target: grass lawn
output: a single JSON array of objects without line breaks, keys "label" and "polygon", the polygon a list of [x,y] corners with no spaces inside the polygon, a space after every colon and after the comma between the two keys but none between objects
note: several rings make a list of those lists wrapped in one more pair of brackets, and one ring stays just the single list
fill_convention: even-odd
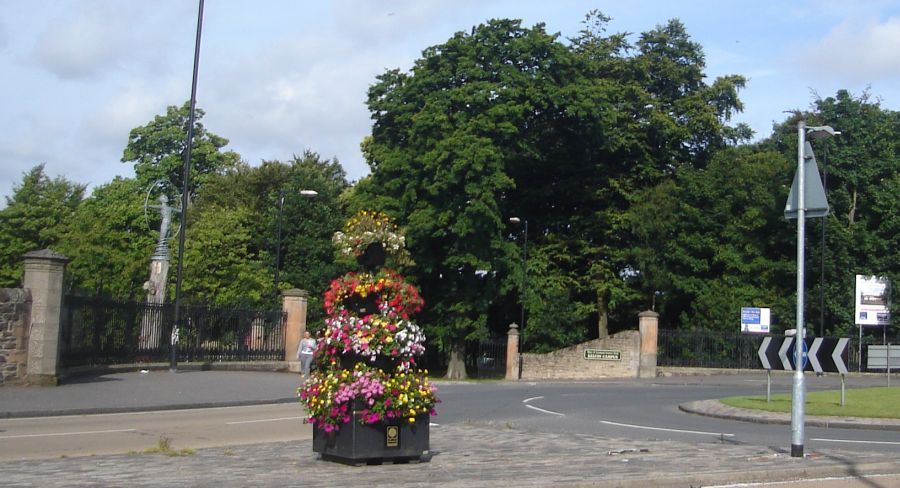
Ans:
[{"label": "grass lawn", "polygon": [[[832,391],[806,392],[805,415],[840,416],[882,418],[900,419],[900,387],[882,388],[850,389],[845,390],[845,406],[840,406],[840,390]],[[771,396],[772,402],[767,402],[765,396],[742,397],[730,397],[721,399],[722,403],[735,407],[785,413],[791,413],[791,394],[780,394]]]}]

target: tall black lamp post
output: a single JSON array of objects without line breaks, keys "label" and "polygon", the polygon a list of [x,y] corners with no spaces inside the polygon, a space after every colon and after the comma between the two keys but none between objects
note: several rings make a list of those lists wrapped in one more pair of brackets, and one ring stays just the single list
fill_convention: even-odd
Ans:
[{"label": "tall black lamp post", "polygon": [[195,118],[195,112],[200,49],[204,6],[204,0],[199,0],[194,56],[189,116],[184,157],[181,205],[181,214],[176,281],[174,312],[174,321],[170,341],[170,372],[177,372],[177,351],[179,336],[179,326],[181,318],[181,292],[183,277],[183,261],[189,193],[189,176]]},{"label": "tall black lamp post", "polygon": [[[279,294],[280,276],[281,252],[282,222],[284,201],[285,197],[284,190],[280,190],[279,195],[277,223],[276,244],[276,252],[274,278],[274,291],[273,289],[274,300],[277,304]],[[313,190],[300,190],[299,195],[308,198],[314,198],[319,194]]]}]

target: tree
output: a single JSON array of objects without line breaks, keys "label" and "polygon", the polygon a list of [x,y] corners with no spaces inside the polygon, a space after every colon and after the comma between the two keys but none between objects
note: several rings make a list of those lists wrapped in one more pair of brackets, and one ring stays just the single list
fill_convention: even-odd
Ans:
[{"label": "tree", "polygon": [[251,213],[245,208],[227,208],[212,206],[198,210],[196,220],[189,226],[190,239],[186,239],[184,253],[183,293],[187,300],[195,303],[202,302],[217,305],[252,307],[267,302],[271,288],[271,278],[265,263],[269,255],[255,256],[249,252],[249,243],[253,240],[248,226],[252,219]]},{"label": "tree", "polygon": [[627,261],[628,226],[621,219],[636,191],[653,186],[683,168],[703,167],[714,152],[747,132],[725,125],[731,114],[741,108],[736,95],[744,78],[724,76],[710,86],[703,83],[703,54],[676,20],[643,35],[635,47],[624,34],[604,35],[606,18],[597,13],[588,16],[588,29],[566,46],[539,24],[528,30],[513,20],[494,20],[425,50],[409,74],[388,70],[369,91],[369,104],[374,120],[372,137],[363,144],[372,173],[355,191],[354,200],[375,202],[405,224],[416,264],[415,274],[429,303],[425,312],[430,335],[447,350],[449,344],[505,330],[513,303],[518,302],[519,249],[506,222],[512,215],[530,221],[531,259],[527,276],[540,276],[547,288],[530,287],[525,303],[532,312],[553,303],[553,310],[571,310],[564,326],[530,312],[539,327],[560,327],[561,331],[532,334],[525,328],[525,348],[542,348],[558,341],[591,335],[590,315],[601,325],[610,318],[610,306],[618,307],[612,316],[621,325],[635,296],[627,277],[634,264]]},{"label": "tree", "polygon": [[[296,287],[310,291],[309,323],[313,323],[322,317],[321,296],[331,278],[344,272],[346,268],[335,261],[331,241],[332,234],[340,228],[345,216],[339,204],[340,195],[349,187],[344,171],[337,160],[324,160],[316,153],[308,151],[301,156],[295,156],[287,163],[275,160],[262,162],[257,168],[241,163],[208,179],[197,199],[197,209],[203,219],[218,215],[218,211],[207,215],[204,209],[211,208],[241,210],[250,216],[241,220],[241,226],[249,231],[249,240],[243,244],[248,257],[264,267],[269,277],[267,289],[259,295],[261,302],[270,303],[275,299],[274,280],[276,255],[280,254],[280,290]],[[281,251],[277,252],[277,242],[279,207],[281,207]],[[299,190],[314,190],[319,194],[311,200],[298,195]]]},{"label": "tree", "polygon": [[[146,187],[161,179],[172,187],[170,198],[177,197],[183,187],[183,169],[190,115],[190,105],[187,101],[182,107],[168,106],[164,115],[158,115],[145,126],[132,129],[121,160],[124,163],[133,163],[138,182]],[[228,144],[228,140],[207,131],[200,121],[206,113],[198,107],[195,111],[195,120],[191,158],[190,182],[189,193],[194,195],[210,176],[235,165],[239,160],[239,155],[231,151],[222,152],[221,149]]]},{"label": "tree", "polygon": [[790,228],[782,217],[788,188],[784,180],[793,166],[789,159],[777,153],[757,151],[753,146],[718,151],[707,167],[682,170],[676,177],[637,194],[627,217],[638,240],[632,251],[639,270],[638,282],[648,295],[659,292],[664,322],[680,328],[726,330],[734,326],[736,313],[743,306],[771,307],[776,317],[790,316],[794,249]]},{"label": "tree", "polygon": [[148,226],[144,206],[145,189],[134,179],[118,177],[111,182],[95,188],[91,196],[82,202],[67,223],[65,237],[60,244],[61,251],[72,259],[66,269],[74,287],[88,293],[100,293],[121,299],[143,300],[147,296],[141,285],[148,279],[150,261],[157,239],[155,234]]},{"label": "tree", "polygon": [[[900,150],[896,137],[900,124],[900,113],[883,109],[867,92],[856,97],[845,90],[840,90],[832,97],[815,99],[812,113],[806,114],[808,125],[830,125],[841,132],[841,136],[814,143],[817,159],[827,175],[826,195],[832,212],[826,219],[814,219],[810,228],[808,270],[817,269],[823,258],[826,270],[826,281],[810,283],[810,297],[819,297],[821,287],[825,287],[825,328],[836,334],[846,334],[856,329],[852,318],[855,274],[888,276],[893,284],[893,304],[900,302],[900,252],[897,245],[897,217],[898,213],[897,180],[900,169]],[[796,154],[796,137],[790,137],[789,131],[796,128],[796,118],[791,117],[777,130],[772,142]],[[826,225],[826,246],[824,258],[814,236],[820,236],[821,225]],[[810,299],[811,317],[818,318],[822,311],[817,300]]]},{"label": "tree", "polygon": [[22,183],[14,186],[12,196],[6,198],[7,206],[0,211],[0,286],[18,286],[23,275],[22,256],[28,252],[53,247],[57,248],[64,236],[66,223],[70,221],[83,198],[85,190],[85,185],[73,183],[62,177],[51,179],[44,173],[44,165],[40,164],[23,174]]}]

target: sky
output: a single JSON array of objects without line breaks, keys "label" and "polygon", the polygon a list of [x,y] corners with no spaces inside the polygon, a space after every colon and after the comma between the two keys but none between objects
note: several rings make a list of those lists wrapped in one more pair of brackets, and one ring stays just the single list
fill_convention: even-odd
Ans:
[{"label": "sky", "polygon": [[[358,145],[372,128],[365,102],[367,89],[388,69],[408,71],[426,48],[445,42],[455,33],[494,18],[521,19],[527,28],[539,23],[563,40],[576,36],[588,11],[596,9],[613,18],[607,31],[632,33],[631,39],[676,17],[683,22],[691,38],[704,47],[708,83],[722,75],[739,74],[750,80],[740,94],[745,107],[732,121],[748,123],[758,139],[770,136],[773,123],[785,120],[787,110],[808,109],[816,97],[826,98],[845,88],[856,96],[867,92],[886,109],[900,111],[900,1],[718,0],[553,0],[268,0],[255,3],[241,0],[208,0],[204,6],[196,105],[207,113],[202,122],[208,130],[231,141],[227,147],[253,166],[264,160],[287,160],[308,150],[341,162],[351,182],[369,174]],[[131,129],[145,125],[171,105],[180,105],[190,99],[198,0],[0,0],[0,197],[2,208],[25,172],[42,162],[49,177],[61,176],[94,189],[118,176],[133,176],[132,164],[120,162]]]}]

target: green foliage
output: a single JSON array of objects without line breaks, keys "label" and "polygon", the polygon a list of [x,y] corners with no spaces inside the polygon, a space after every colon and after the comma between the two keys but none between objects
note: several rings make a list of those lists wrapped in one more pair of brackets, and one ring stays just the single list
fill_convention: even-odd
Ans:
[{"label": "green foliage", "polygon": [[66,224],[71,220],[84,196],[85,186],[73,183],[62,177],[51,179],[44,173],[44,165],[40,164],[23,174],[23,182],[14,186],[12,196],[6,198],[7,207],[0,211],[0,286],[7,287],[19,286],[23,274],[22,258],[25,253],[52,247],[57,251],[65,233]]},{"label": "green foliage", "polygon": [[[322,319],[321,295],[332,277],[342,274],[348,269],[344,265],[335,261],[330,240],[333,233],[340,228],[345,216],[338,199],[348,186],[345,173],[337,161],[322,159],[314,152],[307,152],[300,156],[294,156],[289,162],[265,161],[256,168],[242,163],[208,179],[197,199],[198,219],[188,231],[202,219],[216,218],[217,213],[205,214],[207,207],[244,212],[249,217],[240,219],[240,227],[248,232],[247,240],[241,242],[247,257],[255,262],[254,266],[264,268],[267,275],[267,285],[254,294],[253,302],[273,303],[275,299],[274,281],[279,212],[281,206],[281,237],[280,290],[296,287],[310,291],[309,322],[314,323]],[[301,196],[299,190],[315,190],[319,195],[311,199]]]},{"label": "green foliage", "polygon": [[248,225],[252,218],[251,213],[244,208],[227,208],[212,206],[198,211],[195,221],[190,225],[185,243],[183,290],[185,298],[192,302],[203,302],[215,305],[244,306],[259,305],[265,301],[271,289],[271,275],[263,262],[269,256],[255,256],[251,254],[248,244],[253,240]]},{"label": "green foliage", "polygon": [[[808,126],[829,125],[842,132],[840,136],[812,142],[820,171],[825,176],[826,195],[832,212],[824,219],[809,219],[807,226],[807,295],[809,324],[818,332],[820,316],[824,315],[824,332],[837,335],[856,334],[853,318],[855,274],[887,276],[895,285],[900,279],[900,250],[897,245],[897,217],[898,213],[897,180],[900,169],[896,132],[900,126],[900,113],[883,109],[866,93],[856,97],[845,90],[839,90],[834,96],[815,100],[812,113],[796,114],[776,126],[774,135],[761,145],[778,151],[793,162],[792,168],[783,178],[784,185],[789,185],[796,165],[798,116],[806,117]],[[821,241],[822,225],[826,225],[824,258],[825,282],[820,277],[823,255]],[[894,285],[892,289],[892,302],[895,307],[900,303],[900,287]],[[824,288],[825,313],[820,306],[820,296]],[[785,224],[795,234],[795,225]]]},{"label": "green foliage", "polygon": [[683,169],[675,179],[636,194],[628,216],[637,240],[633,252],[641,274],[639,283],[648,293],[660,291],[664,321],[694,328],[725,330],[733,326],[736,310],[743,306],[773,307],[776,318],[790,315],[791,272],[796,248],[791,243],[791,230],[781,216],[788,189],[784,182],[791,169],[790,161],[775,152],[756,152],[749,148],[719,151],[706,169]]},{"label": "green foliage", "polygon": [[122,299],[142,299],[146,296],[141,284],[148,279],[150,257],[154,251],[158,232],[151,231],[145,218],[144,203],[144,190],[135,179],[117,178],[111,182],[95,188],[91,196],[83,201],[67,223],[65,238],[60,244],[60,251],[71,258],[67,268],[68,278],[75,288],[89,294],[99,293]]},{"label": "green foliage", "polygon": [[[171,185],[175,192],[170,198],[177,197],[183,187],[183,170],[190,116],[190,105],[187,101],[182,107],[168,106],[164,115],[159,115],[146,125],[132,130],[121,160],[124,163],[133,163],[137,180],[146,187],[161,179]],[[210,175],[218,173],[236,164],[240,157],[234,152],[220,152],[221,148],[228,144],[228,140],[208,132],[200,122],[205,112],[197,107],[195,111],[189,192],[194,195]]]},{"label": "green foliage", "polygon": [[633,324],[636,296],[626,276],[634,266],[628,260],[629,227],[622,216],[635,192],[650,187],[683,168],[704,167],[714,151],[748,134],[724,125],[733,112],[742,109],[736,94],[745,81],[739,76],[723,77],[706,86],[702,51],[676,20],[643,35],[633,46],[624,34],[606,35],[607,18],[596,11],[588,16],[585,31],[566,45],[537,25],[530,29],[513,20],[493,20],[423,51],[411,72],[387,71],[370,90],[368,104],[374,120],[372,135],[362,145],[372,172],[348,197],[349,205],[386,211],[407,227],[408,245],[418,266],[411,272],[424,292],[429,337],[442,344],[504,331],[519,300],[520,234],[506,223],[514,215],[531,224],[528,292],[526,299],[530,320],[525,329],[526,347],[541,349],[593,335],[592,320],[602,324],[611,317],[619,328]]}]

